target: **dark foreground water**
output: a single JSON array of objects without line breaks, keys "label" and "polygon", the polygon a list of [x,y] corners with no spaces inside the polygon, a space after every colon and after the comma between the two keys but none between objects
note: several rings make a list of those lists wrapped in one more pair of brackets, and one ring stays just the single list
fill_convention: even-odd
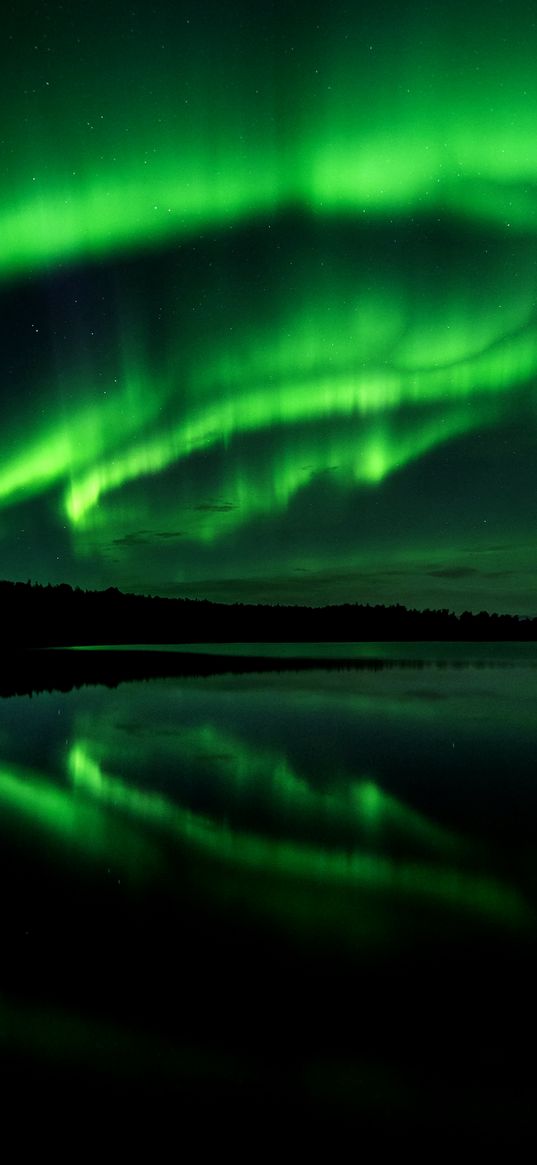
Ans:
[{"label": "dark foreground water", "polygon": [[116,1116],[134,1136],[142,1120],[156,1130],[166,1124],[205,1135],[265,1137],[291,1121],[301,1137],[321,1129],[355,1135],[357,1147],[387,1139],[428,1143],[527,1139],[535,1123],[537,852],[537,649],[473,646],[435,656],[432,649],[407,652],[382,645],[348,669],[190,675],[0,701],[0,864],[2,895],[2,950],[0,964],[0,1042],[4,1097],[30,1114],[46,1109],[89,1122]]}]

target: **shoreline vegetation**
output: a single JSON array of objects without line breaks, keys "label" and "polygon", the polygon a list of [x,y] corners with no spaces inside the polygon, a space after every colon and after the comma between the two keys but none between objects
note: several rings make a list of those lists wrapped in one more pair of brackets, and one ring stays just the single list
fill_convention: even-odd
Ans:
[{"label": "shoreline vegetation", "polygon": [[458,642],[537,641],[537,619],[485,612],[456,614],[446,609],[418,611],[399,605],[342,604],[320,607],[213,603],[207,600],[168,598],[124,593],[115,588],[99,591],[84,590],[64,584],[54,586],[28,582],[0,581],[0,608],[3,616],[2,637],[4,649],[88,645],[221,643],[410,642]]},{"label": "shoreline vegetation", "polygon": [[[63,584],[56,586],[0,581],[3,619],[3,665],[0,671],[0,697],[78,688],[88,684],[115,687],[124,682],[171,677],[201,677],[238,673],[326,670],[374,670],[404,666],[410,668],[484,666],[483,654],[497,666],[510,667],[513,657],[537,641],[537,619],[523,619],[516,616],[409,610],[402,606],[346,604],[319,608],[211,603],[205,600],[173,599],[125,594],[114,588],[102,591],[86,591]],[[485,645],[514,644],[491,655]],[[430,654],[435,643],[440,649]],[[533,657],[525,661],[534,667]]]}]

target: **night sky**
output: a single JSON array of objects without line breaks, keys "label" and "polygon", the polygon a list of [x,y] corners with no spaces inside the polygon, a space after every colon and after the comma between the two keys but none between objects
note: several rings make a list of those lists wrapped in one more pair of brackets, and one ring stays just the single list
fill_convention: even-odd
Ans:
[{"label": "night sky", "polygon": [[537,10],[533,1],[341,3],[198,0],[149,3],[11,0],[2,9],[0,176],[1,420],[0,497],[1,577],[227,600],[318,603],[358,601],[537,614],[536,466],[537,302]]}]

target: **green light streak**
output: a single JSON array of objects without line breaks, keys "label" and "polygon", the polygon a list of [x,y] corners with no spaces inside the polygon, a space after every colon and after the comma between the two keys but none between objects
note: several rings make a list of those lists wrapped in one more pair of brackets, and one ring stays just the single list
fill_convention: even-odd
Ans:
[{"label": "green light streak", "polygon": [[[101,462],[73,482],[66,496],[66,515],[77,526],[105,494],[139,478],[154,475],[198,451],[210,449],[241,434],[335,417],[356,420],[402,407],[505,393],[506,388],[525,383],[537,370],[537,335],[529,329],[478,355],[445,367],[406,371],[396,368],[374,368],[302,381],[298,377],[288,383],[267,386],[231,385],[222,395],[183,420],[175,427],[119,453],[113,460]],[[381,425],[364,439],[358,431],[355,451],[347,429],[346,462],[352,461],[355,480],[371,484],[380,482],[391,472],[451,436],[468,431],[485,420],[484,409],[474,410],[473,416],[468,411],[421,426],[404,444],[399,432],[391,443],[383,434]],[[285,502],[312,475],[294,466],[285,475],[285,486],[275,484],[274,494],[282,494]],[[489,411],[493,421],[499,416],[492,405]],[[253,510],[267,507],[253,504]]]},{"label": "green light streak", "polygon": [[88,181],[82,192],[66,190],[38,199],[34,197],[22,202],[1,218],[2,246],[0,257],[0,274],[5,278],[27,269],[34,270],[58,261],[87,259],[127,250],[134,246],[146,248],[177,236],[188,236],[200,229],[238,223],[243,218],[278,211],[274,179],[269,175],[254,187],[231,174],[222,183],[208,178],[204,183],[195,172],[185,182],[170,160],[170,179],[159,175],[152,181],[141,175],[126,176],[118,182],[116,176],[103,175],[100,182]]},{"label": "green light streak", "polygon": [[[159,399],[150,393],[139,375],[131,378],[118,390],[112,387],[109,395],[99,402],[64,411],[63,421],[56,417],[32,440],[19,452],[10,458],[4,458],[0,473],[0,501],[7,502],[36,494],[58,482],[65,481],[70,475],[95,461],[106,448],[112,448],[128,434],[135,432],[152,418],[159,407]],[[17,442],[10,441],[11,446]]]},{"label": "green light streak", "polygon": [[69,790],[62,789],[40,777],[10,765],[0,769],[0,802],[19,819],[30,821],[63,845],[95,861],[101,861],[106,857],[119,865],[124,873],[135,880],[139,879],[142,868],[146,875],[157,868],[159,859],[156,849],[146,840],[126,825],[112,821],[100,806],[75,799]]},{"label": "green light streak", "polygon": [[[240,869],[269,872],[274,876],[317,881],[327,885],[336,885],[422,900],[431,900],[455,909],[472,911],[500,922],[520,926],[528,920],[527,908],[516,892],[487,877],[463,873],[460,869],[414,862],[395,862],[385,857],[355,849],[351,853],[341,850],[317,849],[309,845],[238,831],[180,807],[162,795],[133,789],[117,778],[107,775],[88,754],[84,742],[77,742],[68,753],[67,768],[76,790],[155,826],[185,841],[207,855]],[[359,789],[357,809],[376,824],[387,807],[390,814],[397,810],[397,804],[368,782]],[[409,814],[413,828],[417,821]],[[419,820],[419,832],[425,823]],[[295,786],[291,795],[297,797]]]},{"label": "green light streak", "polygon": [[403,419],[363,425],[351,444],[349,431],[327,438],[323,446],[316,435],[309,441],[297,439],[296,444],[285,436],[264,475],[260,466],[241,465],[238,456],[231,466],[222,487],[225,496],[233,500],[237,508],[229,510],[224,516],[207,513],[200,515],[196,531],[199,541],[211,543],[260,514],[270,514],[286,508],[295,494],[328,468],[333,479],[345,486],[361,484],[372,487],[437,446],[473,430],[478,424],[482,427],[496,423],[503,416],[500,402],[488,402],[483,406],[473,404],[472,411],[444,408],[441,415],[408,423]]},{"label": "green light streak", "polygon": [[[371,142],[359,120],[344,142],[334,145],[334,136],[306,143],[298,138],[285,151],[292,160],[288,171],[268,153],[262,160],[252,149],[246,165],[238,153],[228,152],[221,171],[211,165],[210,156],[179,162],[177,155],[160,151],[159,161],[148,174],[135,158],[125,159],[119,169],[96,159],[95,171],[70,181],[59,172],[56,179],[39,174],[39,192],[23,193],[24,187],[6,192],[5,209],[0,218],[0,277],[6,278],[66,261],[76,262],[136,248],[148,248],[175,238],[189,238],[197,232],[234,226],[263,216],[269,218],[293,208],[325,218],[340,214],[403,215],[426,211],[449,212],[510,230],[537,231],[537,159],[532,126],[514,140],[491,126],[489,135],[476,120],[462,142],[453,126],[451,142],[441,144],[430,133],[420,138],[411,120],[391,137],[379,128],[377,139]],[[144,134],[141,154],[154,149]]]},{"label": "green light streak", "polygon": [[[322,216],[347,213],[384,216],[446,211],[497,224],[503,229],[537,230],[537,153],[533,120],[537,94],[534,65],[536,38],[531,5],[522,5],[507,30],[499,6],[487,12],[487,24],[456,9],[440,17],[441,32],[419,3],[381,22],[370,12],[371,31],[365,36],[361,14],[325,12],[322,24],[294,31],[293,63],[281,48],[281,33],[246,37],[237,12],[237,28],[221,36],[206,29],[204,37],[191,42],[181,20],[166,46],[156,40],[151,13],[142,16],[138,39],[103,46],[73,64],[68,54],[40,91],[12,85],[8,68],[2,96],[6,122],[0,224],[0,274],[6,278],[25,271],[156,244],[263,215],[269,219],[289,206]],[[25,45],[20,35],[13,43],[15,77],[18,51],[24,59]]]},{"label": "green light streak", "polygon": [[[420,1],[409,11],[369,15],[366,36],[362,16],[336,7],[282,40],[279,15],[271,14],[265,32],[245,31],[235,9],[226,15],[220,35],[186,26],[179,6],[164,42],[149,13],[139,14],[138,35],[96,46],[90,35],[74,56],[63,49],[72,34],[58,11],[49,34],[61,46],[54,75],[28,51],[17,25],[2,87],[5,122],[0,194],[0,281],[44,271],[73,264],[151,249],[152,293],[145,299],[139,270],[110,262],[103,285],[114,306],[103,310],[92,369],[86,366],[84,324],[78,337],[53,330],[52,354],[39,346],[38,363],[20,361],[21,406],[16,371],[8,382],[0,478],[0,506],[48,493],[54,519],[72,538],[71,568],[77,573],[81,557],[119,562],[127,584],[137,553],[126,535],[156,523],[165,539],[178,529],[187,546],[182,580],[209,571],[209,550],[262,516],[280,516],[317,475],[328,471],[348,495],[361,486],[366,507],[373,488],[442,445],[514,417],[518,389],[530,396],[537,371],[535,240],[537,228],[536,35],[531,5],[507,26],[497,4],[483,28],[453,6],[435,22]],[[114,313],[121,315],[129,359],[117,378],[108,377],[109,351],[116,345]],[[135,350],[138,335],[157,354],[151,361]],[[59,392],[45,360],[59,364]],[[218,479],[207,495],[202,473]],[[213,496],[228,503],[218,509],[205,503]],[[149,496],[131,498],[146,481]]]},{"label": "green light streak", "polygon": [[[300,829],[309,824],[321,824],[325,830],[339,827],[352,828],[363,841],[379,842],[389,833],[408,844],[449,855],[461,854],[467,846],[466,842],[383,791],[377,782],[370,778],[338,782],[334,773],[328,788],[317,789],[295,772],[287,757],[275,749],[250,747],[246,741],[211,723],[206,723],[199,728],[183,730],[180,737],[181,757],[208,754],[222,784],[229,789],[229,802],[233,804],[233,792],[257,792],[268,788],[270,801],[279,820]],[[77,759],[79,780],[82,772],[85,787],[101,790],[101,768],[84,752],[84,760]],[[123,750],[118,748],[118,760]],[[353,693],[353,710],[356,707]],[[320,705],[326,713],[326,705]]]}]

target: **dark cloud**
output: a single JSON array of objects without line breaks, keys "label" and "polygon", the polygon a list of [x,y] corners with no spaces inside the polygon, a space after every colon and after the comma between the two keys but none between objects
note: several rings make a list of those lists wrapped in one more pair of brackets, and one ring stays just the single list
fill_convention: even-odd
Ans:
[{"label": "dark cloud", "polygon": [[476,568],[468,567],[447,567],[443,568],[429,570],[427,573],[432,576],[456,580],[466,578],[479,573],[479,572]]},{"label": "dark cloud", "polygon": [[408,689],[401,695],[408,699],[434,703],[438,702],[445,701],[449,698],[445,690],[437,690],[429,688],[425,689]]},{"label": "dark cloud", "polygon": [[192,509],[199,512],[226,513],[238,509],[236,504],[229,502],[224,502],[222,503],[200,503],[193,506]]},{"label": "dark cloud", "polygon": [[173,540],[184,536],[184,531],[160,531],[142,530],[128,533],[119,538],[113,540],[112,545],[127,548],[137,547],[143,545],[157,545],[167,540]]},{"label": "dark cloud", "polygon": [[431,569],[426,572],[431,576],[455,580],[467,578],[473,576],[480,575],[485,578],[496,578],[507,577],[513,574],[513,571],[507,570],[496,570],[494,571],[482,570],[472,567],[445,567],[447,568]]},{"label": "dark cloud", "polygon": [[[478,610],[523,612],[530,600],[513,593],[513,581],[517,581],[520,572],[507,566],[502,570],[502,559],[491,562],[489,557],[476,554],[475,563],[467,566],[434,564],[428,556],[425,562],[411,559],[404,564],[376,561],[346,567],[318,568],[313,565],[282,565],[282,570],[264,575],[260,573],[248,575],[205,573],[192,579],[171,580],[158,587],[160,593],[178,597],[203,598],[223,602],[307,604],[311,606],[323,606],[329,603],[391,604],[400,602],[409,607],[446,607],[460,612],[468,607]],[[149,593],[156,590],[145,577],[127,588]],[[532,610],[534,605],[533,587],[531,592]],[[488,569],[486,564],[494,565],[495,569]]]}]

